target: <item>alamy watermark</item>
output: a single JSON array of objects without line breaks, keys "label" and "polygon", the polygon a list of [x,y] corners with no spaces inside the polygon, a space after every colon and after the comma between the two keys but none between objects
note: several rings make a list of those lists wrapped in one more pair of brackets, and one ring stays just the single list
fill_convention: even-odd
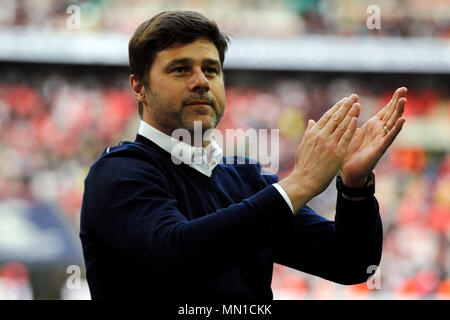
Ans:
[{"label": "alamy watermark", "polygon": [[366,13],[371,15],[366,19],[366,25],[369,30],[377,29],[381,29],[381,10],[379,6],[375,5],[371,5],[367,7],[366,12]]},{"label": "alamy watermark", "polygon": [[69,265],[66,270],[66,273],[70,275],[66,281],[66,285],[67,289],[72,290],[79,290],[81,287],[81,270],[79,266],[77,265]]},{"label": "alamy watermark", "polygon": [[367,288],[371,290],[380,289],[381,289],[381,271],[379,266],[375,265],[372,265],[367,268],[367,274],[371,275],[366,282]]},{"label": "alamy watermark", "polygon": [[[225,159],[225,164],[245,164],[243,163],[254,164],[259,163],[263,169],[262,174],[274,174],[278,172],[279,166],[279,129],[248,129],[244,131],[243,129],[225,129],[225,137],[220,130],[214,129],[209,129],[203,132],[201,121],[194,121],[194,129],[193,136],[187,129],[181,128],[173,131],[172,137],[180,142],[175,145],[171,151],[171,160],[176,164],[183,162],[187,164],[203,165],[207,162],[205,149],[201,147],[203,141],[208,141],[212,139],[221,147],[224,149]],[[192,142],[195,147],[194,153],[189,152],[189,147],[187,147],[185,141]],[[237,157],[230,156],[235,154]]]},{"label": "alamy watermark", "polygon": [[67,7],[66,13],[69,15],[66,21],[66,27],[70,30],[80,29],[81,25],[81,9],[79,6],[75,5],[71,5]]}]

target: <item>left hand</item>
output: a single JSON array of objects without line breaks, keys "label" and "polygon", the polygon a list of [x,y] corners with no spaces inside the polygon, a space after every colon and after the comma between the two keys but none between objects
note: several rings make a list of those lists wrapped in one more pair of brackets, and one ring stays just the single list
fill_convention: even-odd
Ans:
[{"label": "left hand", "polygon": [[[375,167],[377,163],[382,156],[395,139],[401,130],[406,118],[402,117],[406,101],[405,97],[407,90],[404,86],[397,89],[389,103],[374,116],[367,121],[362,127],[357,129],[351,141],[340,169],[340,173],[344,184],[349,187],[360,187],[364,186],[368,175]],[[385,127],[388,131],[386,133]]]}]

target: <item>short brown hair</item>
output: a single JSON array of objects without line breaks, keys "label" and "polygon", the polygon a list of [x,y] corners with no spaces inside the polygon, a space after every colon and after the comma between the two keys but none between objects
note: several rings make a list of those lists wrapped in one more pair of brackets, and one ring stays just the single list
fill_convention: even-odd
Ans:
[{"label": "short brown hair", "polygon": [[[192,11],[175,10],[162,12],[150,19],[144,22],[138,27],[130,40],[128,48],[129,52],[129,72],[134,75],[137,80],[142,81],[145,87],[149,89],[148,77],[148,73],[158,52],[168,47],[174,43],[178,42],[187,44],[193,42],[200,37],[206,37],[214,43],[218,51],[221,65],[223,65],[226,50],[228,49],[229,36],[219,30],[217,24],[200,13]],[[142,119],[143,113],[143,106],[139,102],[139,114]]]}]

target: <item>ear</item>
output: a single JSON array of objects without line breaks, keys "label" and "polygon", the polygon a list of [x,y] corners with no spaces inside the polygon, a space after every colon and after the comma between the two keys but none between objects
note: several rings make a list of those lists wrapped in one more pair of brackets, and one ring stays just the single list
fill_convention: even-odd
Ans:
[{"label": "ear", "polygon": [[137,79],[134,75],[135,74],[131,74],[129,78],[130,80],[130,86],[132,90],[133,93],[138,101],[142,103],[145,103],[146,97],[146,91],[144,86],[142,82]]}]

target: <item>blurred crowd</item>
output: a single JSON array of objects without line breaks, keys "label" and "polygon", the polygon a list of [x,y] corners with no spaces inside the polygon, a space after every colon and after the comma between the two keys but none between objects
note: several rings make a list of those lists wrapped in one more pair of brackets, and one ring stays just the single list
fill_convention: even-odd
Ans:
[{"label": "blurred crowd", "polygon": [[[77,5],[81,11],[81,29],[117,32],[131,34],[141,22],[164,10],[187,8],[199,11],[211,17],[226,31],[236,36],[290,37],[305,34],[367,35],[371,34],[391,36],[416,37],[437,37],[448,38],[450,34],[450,4],[448,0],[434,0],[430,1],[414,0],[290,0],[226,0],[226,11],[222,0],[176,0],[172,1],[158,0],[132,0],[128,1],[112,0],[2,0],[0,4],[0,27],[20,26],[30,28],[45,28],[64,29],[69,15],[75,11],[67,10],[70,5]],[[378,6],[382,21],[381,29],[369,30],[366,26],[366,21],[375,11],[367,8],[372,5]]]},{"label": "blurred crowd", "polygon": [[[136,102],[130,91],[126,71],[113,69],[100,72],[80,72],[61,68],[29,70],[15,66],[0,70],[0,201],[15,198],[31,201],[56,204],[63,216],[72,223],[73,229],[77,232],[85,177],[91,164],[107,146],[116,144],[121,140],[133,140],[139,124]],[[273,286],[275,297],[280,299],[399,298],[450,298],[450,150],[428,150],[426,145],[406,146],[395,144],[376,167],[377,179],[376,194],[379,200],[384,227],[384,250],[379,275],[373,281],[381,290],[370,290],[366,284],[345,287],[277,265],[274,270]],[[233,70],[227,77],[227,108],[219,129],[223,131],[230,128],[280,129],[278,176],[283,179],[292,169],[294,154],[309,118],[317,120],[325,111],[344,96],[354,92],[358,93],[362,106],[360,123],[374,115],[390,98],[396,87],[378,80],[377,84],[343,75],[331,77],[324,75],[267,76],[267,81],[262,77]],[[450,126],[450,98],[443,82],[438,81],[409,88],[407,106],[405,114],[407,118],[445,119],[445,125]],[[333,182],[328,189],[308,204],[321,214],[333,220],[336,190]],[[5,271],[0,276],[0,297],[3,282],[17,274]],[[27,274],[21,266],[19,274]],[[30,295],[25,286],[24,296]],[[258,81],[245,81],[252,78]]]}]

